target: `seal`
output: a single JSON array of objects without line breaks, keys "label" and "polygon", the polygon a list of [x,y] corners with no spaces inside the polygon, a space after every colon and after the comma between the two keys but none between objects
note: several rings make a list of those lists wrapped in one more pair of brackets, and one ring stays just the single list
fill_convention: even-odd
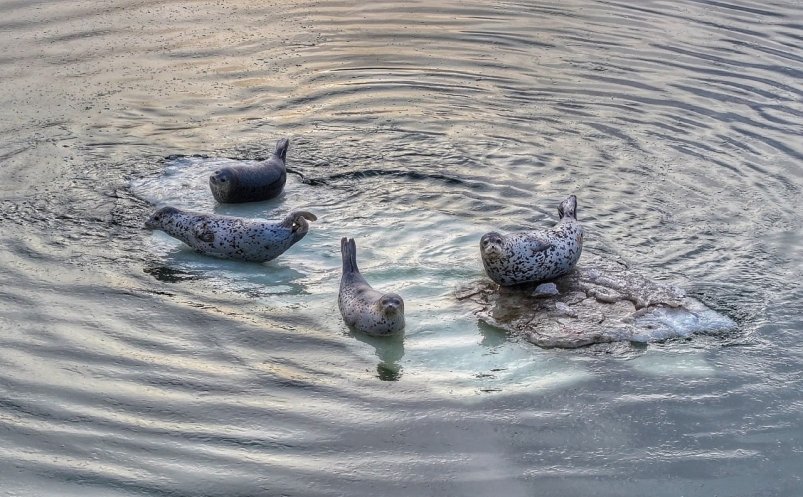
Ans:
[{"label": "seal", "polygon": [[558,208],[560,220],[551,229],[516,232],[504,235],[492,231],[482,236],[480,243],[480,251],[486,273],[496,283],[503,286],[509,286],[523,283],[548,281],[567,274],[573,270],[581,255],[583,238],[583,229],[576,218],[577,206],[576,196],[572,195],[563,201]]},{"label": "seal", "polygon": [[253,166],[231,166],[220,169],[214,172],[209,179],[210,188],[216,201],[220,203],[238,203],[264,201],[274,198],[281,193],[285,185],[287,176],[285,162],[290,140],[285,138],[278,141],[272,157]]},{"label": "seal", "polygon": [[264,221],[187,211],[168,206],[159,209],[151,215],[145,224],[146,228],[160,230],[185,243],[200,253],[221,258],[257,262],[264,262],[276,258],[305,236],[309,229],[308,221],[314,221],[318,218],[311,213],[304,211],[293,211],[280,221]]},{"label": "seal", "polygon": [[356,261],[356,245],[353,239],[341,238],[341,249],[343,266],[338,301],[341,314],[345,322],[349,327],[372,336],[386,336],[401,331],[405,325],[403,299],[397,293],[382,293],[373,289],[360,273]]}]

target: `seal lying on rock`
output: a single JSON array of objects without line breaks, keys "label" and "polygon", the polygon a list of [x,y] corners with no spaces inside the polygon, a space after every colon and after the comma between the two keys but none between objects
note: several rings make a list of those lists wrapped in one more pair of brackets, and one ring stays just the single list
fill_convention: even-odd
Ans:
[{"label": "seal lying on rock", "polygon": [[264,201],[278,196],[283,190],[286,180],[286,169],[285,162],[289,143],[289,139],[282,139],[277,142],[275,151],[272,157],[253,166],[228,166],[214,172],[209,179],[210,188],[215,199],[221,203],[238,203]]},{"label": "seal lying on rock", "polygon": [[389,335],[402,330],[405,326],[404,311],[404,302],[399,294],[391,293],[384,294],[372,288],[360,273],[356,261],[356,245],[353,239],[342,238],[341,247],[343,270],[338,300],[339,308],[345,322],[349,327],[373,336],[380,336]]},{"label": "seal lying on rock", "polygon": [[309,228],[308,222],[317,220],[316,216],[306,211],[293,211],[281,221],[264,221],[186,211],[173,207],[163,207],[152,214],[145,224],[147,228],[160,230],[180,240],[201,253],[216,257],[246,261],[263,262],[276,258],[305,236]]},{"label": "seal lying on rock", "polygon": [[458,290],[457,299],[473,302],[479,320],[512,333],[542,347],[576,348],[593,344],[619,341],[652,342],[699,333],[715,333],[733,330],[737,326],[731,319],[707,307],[698,300],[685,295],[682,289],[650,280],[632,271],[619,262],[588,254],[571,274],[555,280],[550,286],[532,284],[519,287],[500,287],[486,280]]},{"label": "seal lying on rock", "polygon": [[493,281],[500,285],[507,286],[525,283],[547,281],[569,273],[573,270],[581,254],[583,238],[583,229],[576,217],[577,204],[576,197],[572,195],[563,201],[558,208],[560,220],[553,228],[542,230],[516,232],[504,235],[494,232],[487,233],[480,240],[481,255],[486,272]]}]

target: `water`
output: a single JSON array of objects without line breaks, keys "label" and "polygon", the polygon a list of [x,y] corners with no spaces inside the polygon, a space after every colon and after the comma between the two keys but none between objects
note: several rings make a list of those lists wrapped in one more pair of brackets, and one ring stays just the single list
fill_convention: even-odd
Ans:
[{"label": "water", "polygon": [[[803,493],[801,298],[801,114],[803,12],[796,2],[490,2],[232,2],[0,2],[0,106],[0,227],[0,344],[0,494],[5,495],[655,495],[797,495]],[[588,253],[623,258],[645,275],[676,284],[740,324],[737,332],[643,345],[625,343],[570,351],[544,350],[479,324],[469,308],[453,298],[452,284],[483,278],[476,244],[484,231],[551,225],[560,199],[578,194]],[[302,206],[320,216],[307,237],[277,259],[261,266],[206,259],[141,226],[157,203],[174,202],[200,209],[216,209],[204,191],[206,158],[248,160],[268,156],[279,136],[291,138],[288,187],[282,198],[236,211],[269,219]],[[355,236],[362,270],[375,287],[396,290],[405,297],[409,327],[401,340],[374,340],[348,333],[339,320],[336,303],[340,236]]]}]

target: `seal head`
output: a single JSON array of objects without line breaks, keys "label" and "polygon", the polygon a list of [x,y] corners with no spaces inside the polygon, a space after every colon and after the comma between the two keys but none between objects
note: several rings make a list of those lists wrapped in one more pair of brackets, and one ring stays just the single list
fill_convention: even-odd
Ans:
[{"label": "seal head", "polygon": [[480,243],[480,246],[483,258],[496,259],[502,256],[503,252],[503,239],[502,235],[496,232],[491,232],[482,236]]},{"label": "seal head", "polygon": [[282,192],[286,181],[286,156],[289,145],[289,140],[285,138],[278,141],[272,157],[253,166],[229,166],[215,171],[209,178],[210,189],[215,199],[221,203],[237,203],[262,201],[274,198]]},{"label": "seal head", "polygon": [[169,206],[165,206],[154,212],[145,223],[145,228],[162,230],[174,215],[180,212],[179,209]]}]

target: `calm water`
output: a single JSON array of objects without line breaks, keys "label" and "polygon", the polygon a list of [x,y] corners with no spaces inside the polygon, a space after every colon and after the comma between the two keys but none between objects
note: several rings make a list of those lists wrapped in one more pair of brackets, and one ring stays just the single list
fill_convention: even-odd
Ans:
[{"label": "calm water", "polygon": [[[106,1],[69,2],[0,0],[0,394],[0,495],[331,496],[344,495],[803,496],[803,289],[803,196],[803,10],[799,2],[664,1],[466,2]],[[623,258],[652,278],[675,283],[740,324],[738,332],[642,345],[624,343],[570,351],[543,350],[478,324],[471,309],[452,295],[458,285],[483,278],[477,245],[482,232],[551,225],[558,202],[573,192],[579,199],[587,252]],[[141,225],[156,205],[167,204],[272,219],[301,207],[320,216],[307,237],[274,262],[258,265],[203,258]],[[408,327],[402,339],[373,340],[347,332],[336,311],[340,236],[356,237],[362,271],[377,288],[396,290],[406,298]],[[288,188],[282,197],[260,205],[216,207],[206,189],[206,171],[223,161],[264,158],[284,136],[291,138]]]}]

